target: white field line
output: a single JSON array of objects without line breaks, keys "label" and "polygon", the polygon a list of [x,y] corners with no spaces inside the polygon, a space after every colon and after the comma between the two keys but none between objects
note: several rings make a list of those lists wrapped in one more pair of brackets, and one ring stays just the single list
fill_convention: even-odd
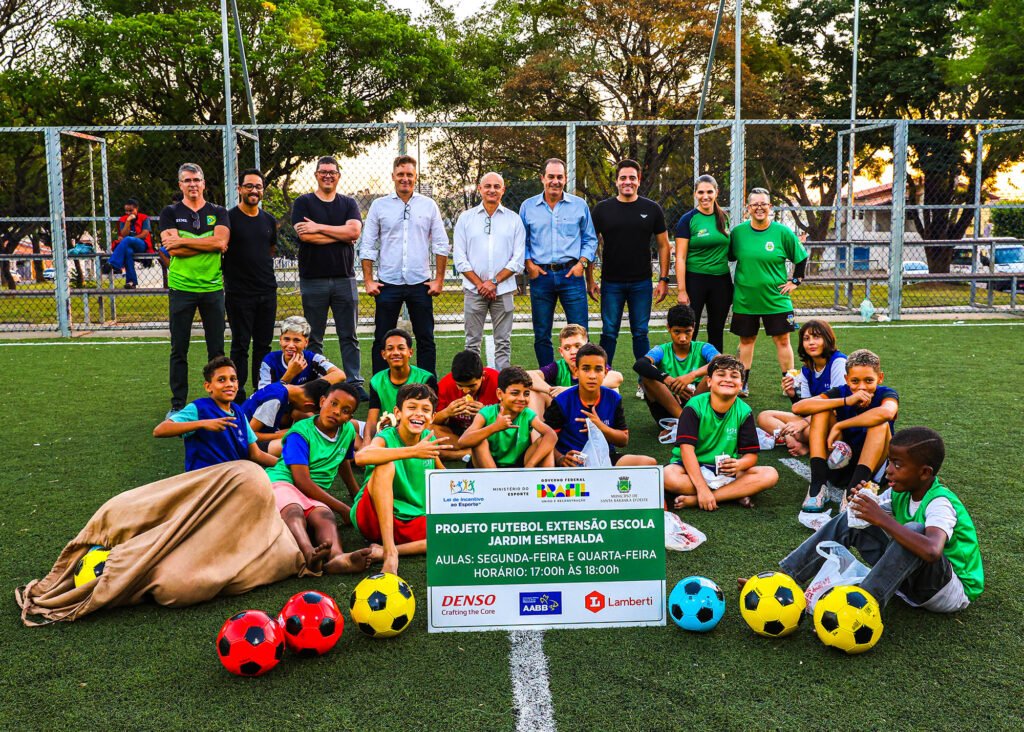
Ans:
[{"label": "white field line", "polygon": [[778,461],[803,478],[809,481],[810,479],[810,470],[808,465],[797,459],[791,457],[789,458],[782,458]]},{"label": "white field line", "polygon": [[516,717],[516,732],[555,732],[555,726],[549,680],[547,660],[543,650],[544,631],[536,630],[516,630],[508,632],[511,644],[510,661],[510,673]]},{"label": "white field line", "polygon": [[484,341],[485,365],[491,368],[495,368],[495,345],[493,335],[488,334],[484,336]]}]

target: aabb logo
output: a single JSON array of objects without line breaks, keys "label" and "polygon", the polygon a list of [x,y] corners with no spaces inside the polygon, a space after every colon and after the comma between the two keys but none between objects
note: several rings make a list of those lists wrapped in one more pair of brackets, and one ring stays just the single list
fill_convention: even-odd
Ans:
[{"label": "aabb logo", "polygon": [[603,610],[606,606],[606,597],[601,593],[597,591],[594,591],[585,596],[585,603],[586,609],[594,613],[597,613]]},{"label": "aabb logo", "polygon": [[444,595],[442,599],[442,607],[448,607],[490,606],[493,606],[496,600],[496,594],[479,595]]}]

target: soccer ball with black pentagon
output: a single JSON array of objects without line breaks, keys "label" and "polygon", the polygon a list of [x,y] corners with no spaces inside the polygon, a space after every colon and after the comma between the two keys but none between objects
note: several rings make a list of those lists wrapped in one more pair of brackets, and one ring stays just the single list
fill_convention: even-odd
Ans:
[{"label": "soccer ball with black pentagon", "polygon": [[679,581],[670,594],[668,602],[669,615],[678,626],[688,631],[705,632],[714,628],[724,615],[725,607],[724,594],[717,584],[708,578],[700,576],[690,576]]},{"label": "soccer ball with black pentagon", "polygon": [[245,610],[231,617],[224,623],[217,638],[216,647],[218,657],[225,668],[233,674],[244,676],[260,676],[277,666],[283,656],[284,646],[283,632],[277,621],[265,612],[257,610]]},{"label": "soccer ball with black pentagon", "polygon": [[76,563],[74,573],[74,583],[77,588],[95,580],[103,574],[107,560],[112,550],[99,545],[94,545]]},{"label": "soccer ball with black pentagon", "polygon": [[351,617],[361,632],[373,638],[388,638],[398,635],[408,627],[414,615],[416,603],[412,589],[406,582],[397,576],[389,573],[378,573],[362,580],[355,588],[350,599]]},{"label": "soccer ball with black pentagon", "polygon": [[344,619],[336,603],[330,596],[314,591],[305,591],[295,595],[285,604],[278,618],[278,622],[284,631],[284,639],[288,649],[302,657],[311,657],[321,655],[331,650],[337,643],[343,633]]},{"label": "soccer ball with black pentagon", "polygon": [[884,630],[879,605],[869,592],[855,585],[838,585],[826,591],[818,600],[815,606],[813,620],[817,636],[825,645],[834,647],[850,654],[859,654],[871,649],[879,640]]},{"label": "soccer ball with black pentagon", "polygon": [[763,572],[747,580],[740,593],[740,609],[742,617],[754,632],[767,637],[780,637],[788,635],[796,630],[803,618],[806,607],[806,599],[802,590],[790,576],[777,572]]}]

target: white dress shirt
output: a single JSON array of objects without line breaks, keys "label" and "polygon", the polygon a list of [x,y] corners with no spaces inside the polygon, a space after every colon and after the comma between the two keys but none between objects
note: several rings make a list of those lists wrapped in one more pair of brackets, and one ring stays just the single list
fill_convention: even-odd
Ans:
[{"label": "white dress shirt", "polygon": [[372,201],[363,229],[359,247],[359,259],[377,262],[378,280],[386,284],[406,285],[421,284],[432,278],[430,267],[430,255],[449,256],[450,246],[437,203],[429,197],[414,193],[406,204],[394,193]]},{"label": "white dress shirt", "polygon": [[[526,230],[519,215],[500,205],[489,218],[483,203],[461,214],[456,224],[454,232],[454,262],[456,270],[460,273],[472,271],[485,281],[493,279],[504,268],[518,275],[524,268]],[[497,296],[516,291],[515,277],[511,277],[497,284]],[[463,274],[463,286],[465,290],[476,291],[476,286]]]}]

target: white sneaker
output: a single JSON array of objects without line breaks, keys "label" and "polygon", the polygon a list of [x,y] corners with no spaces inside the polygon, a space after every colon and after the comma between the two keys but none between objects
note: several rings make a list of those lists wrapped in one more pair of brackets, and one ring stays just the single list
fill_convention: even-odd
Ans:
[{"label": "white sneaker", "polygon": [[635,395],[637,399],[645,399],[645,392],[642,384],[638,384],[638,386]]}]

